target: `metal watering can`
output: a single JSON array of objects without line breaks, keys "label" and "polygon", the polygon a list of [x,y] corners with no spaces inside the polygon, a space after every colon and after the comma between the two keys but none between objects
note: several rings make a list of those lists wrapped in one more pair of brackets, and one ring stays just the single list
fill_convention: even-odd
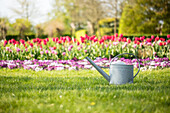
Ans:
[{"label": "metal watering can", "polygon": [[[133,78],[135,78],[139,72],[140,70],[140,63],[138,59],[134,54],[130,53],[124,53],[120,54],[114,57],[110,62],[110,71],[109,69],[110,76],[109,76],[100,68],[103,68],[98,66],[88,57],[85,58],[96,68],[96,69],[110,84],[120,84],[133,83]],[[134,77],[133,75],[133,65],[128,65],[122,62],[120,62],[112,63],[112,61],[116,58],[121,55],[125,55],[123,54],[127,54],[135,56],[138,62],[139,66],[137,73],[136,73]]]}]

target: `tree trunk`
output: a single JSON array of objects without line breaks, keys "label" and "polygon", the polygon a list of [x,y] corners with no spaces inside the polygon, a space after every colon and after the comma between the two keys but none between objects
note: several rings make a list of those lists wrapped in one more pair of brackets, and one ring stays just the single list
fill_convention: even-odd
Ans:
[{"label": "tree trunk", "polygon": [[115,16],[114,29],[114,33],[117,33],[117,11],[118,13],[117,6],[117,0],[115,0]]},{"label": "tree trunk", "polygon": [[95,33],[95,23],[92,23],[92,32],[91,30],[93,36]]},{"label": "tree trunk", "polygon": [[71,28],[71,36],[75,36],[75,24],[73,22],[70,24]]},{"label": "tree trunk", "polygon": [[100,26],[98,22],[97,24],[97,28],[99,39],[101,37],[100,28]]}]

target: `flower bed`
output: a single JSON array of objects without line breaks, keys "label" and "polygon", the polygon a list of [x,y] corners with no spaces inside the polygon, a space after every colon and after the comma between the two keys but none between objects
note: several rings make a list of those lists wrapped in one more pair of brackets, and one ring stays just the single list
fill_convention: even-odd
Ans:
[{"label": "flower bed", "polygon": [[68,36],[58,38],[58,37],[42,39],[37,38],[26,42],[25,40],[15,41],[17,40],[12,39],[8,41],[2,41],[2,43],[0,43],[0,60],[32,60],[36,59],[41,60],[70,60],[74,58],[81,60],[88,56],[92,59],[94,59],[97,57],[108,58],[108,59],[119,54],[124,53],[132,53],[138,56],[138,58],[145,59],[143,58],[148,58],[148,57],[152,59],[157,56],[157,57],[161,58],[165,57],[170,58],[170,35],[167,35],[167,40],[163,39],[165,38],[151,36],[151,38],[148,38],[144,36],[142,37],[134,37],[133,41],[128,38],[123,37],[123,35],[118,36],[118,34],[116,34],[112,36],[104,36],[100,39],[95,36],[91,36],[85,35],[84,37],[80,37],[80,39],[71,38]]},{"label": "flower bed", "polygon": [[[62,70],[66,69],[71,70],[88,69],[94,69],[94,67],[85,59],[81,60],[77,60],[79,61],[73,60],[23,60],[25,61],[17,60],[5,60],[7,61],[1,60],[0,63],[0,68],[10,68],[8,69],[20,68],[29,69],[37,71],[46,70],[50,71],[53,70]],[[141,70],[153,69],[164,68],[170,67],[170,62],[168,58],[157,58],[153,60],[149,58],[145,59],[139,59],[141,67]],[[109,67],[110,63],[109,63],[110,61],[106,58],[101,58],[99,57],[94,60],[94,61],[97,65],[102,66]],[[118,60],[125,62],[127,65],[130,64],[132,65],[133,64],[136,69],[138,67],[138,63],[136,59],[131,59],[133,60],[122,58],[118,59],[116,59],[112,62],[116,62]]]}]

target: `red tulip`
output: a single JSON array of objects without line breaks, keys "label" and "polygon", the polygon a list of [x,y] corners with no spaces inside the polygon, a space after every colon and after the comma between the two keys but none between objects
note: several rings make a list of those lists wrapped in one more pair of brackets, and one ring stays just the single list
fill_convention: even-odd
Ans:
[{"label": "red tulip", "polygon": [[122,40],[119,36],[118,41],[120,42]]},{"label": "red tulip", "polygon": [[7,41],[11,44],[12,42],[12,40]]},{"label": "red tulip", "polygon": [[159,39],[159,37],[157,37],[156,36],[155,41],[158,41]]},{"label": "red tulip", "polygon": [[33,47],[33,43],[30,43],[31,49]]},{"label": "red tulip", "polygon": [[154,36],[152,34],[151,39],[154,39]]},{"label": "red tulip", "polygon": [[8,42],[9,41],[5,40],[3,46],[4,44],[4,48]]},{"label": "red tulip", "polygon": [[165,41],[165,39],[164,38],[160,38],[161,41]]},{"label": "red tulip", "polygon": [[131,43],[131,40],[129,39],[126,41],[129,43]]},{"label": "red tulip", "polygon": [[35,39],[33,39],[33,43],[36,43],[38,41]]},{"label": "red tulip", "polygon": [[25,40],[21,39],[20,38],[20,43],[24,44],[25,42]]},{"label": "red tulip", "polygon": [[143,36],[139,38],[141,39],[138,41],[142,41],[146,38]]},{"label": "red tulip", "polygon": [[168,33],[167,38],[170,38],[170,35]]},{"label": "red tulip", "polygon": [[139,45],[140,43],[138,40],[136,44]]},{"label": "red tulip", "polygon": [[99,40],[97,38],[93,40],[93,42],[97,42]]},{"label": "red tulip", "polygon": [[20,45],[21,44],[17,41],[16,40],[16,44]]},{"label": "red tulip", "polygon": [[61,44],[61,41],[56,42],[59,44]]},{"label": "red tulip", "polygon": [[169,44],[170,42],[170,40],[167,40],[167,44]]},{"label": "red tulip", "polygon": [[164,42],[163,41],[163,45],[166,45],[168,43]]},{"label": "red tulip", "polygon": [[123,34],[118,35],[122,38],[123,36]]},{"label": "red tulip", "polygon": [[150,38],[146,38],[147,43],[148,42],[151,42],[153,40]]},{"label": "red tulip", "polygon": [[54,51],[56,48],[57,47],[53,47]]},{"label": "red tulip", "polygon": [[161,46],[164,44],[161,42],[158,44]]},{"label": "red tulip", "polygon": [[85,39],[89,40],[90,38],[86,33],[84,39]]},{"label": "red tulip", "polygon": [[115,33],[115,37],[118,37],[118,35],[119,34]]},{"label": "red tulip", "polygon": [[114,41],[115,37],[116,36],[111,36],[111,40]]},{"label": "red tulip", "polygon": [[124,37],[122,41],[125,42],[127,41],[127,38]]},{"label": "red tulip", "polygon": [[48,38],[45,39],[47,43],[49,40]]}]

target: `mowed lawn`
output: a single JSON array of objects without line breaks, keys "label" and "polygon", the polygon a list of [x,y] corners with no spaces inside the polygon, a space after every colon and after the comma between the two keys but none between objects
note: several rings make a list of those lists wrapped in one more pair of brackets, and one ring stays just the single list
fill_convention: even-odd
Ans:
[{"label": "mowed lawn", "polygon": [[[0,69],[0,112],[5,113],[11,112],[12,113],[21,113],[19,112],[27,113],[31,112],[40,113],[38,112],[47,113],[68,113],[66,112],[74,113],[78,112],[79,113],[121,113],[119,112],[130,113],[135,112],[140,113],[144,112],[151,113],[151,112],[166,113],[170,112],[170,68],[161,70],[141,71],[135,79],[133,84],[117,85],[110,85],[97,71],[93,70],[81,70],[77,71],[73,70],[71,71],[67,70],[57,71],[42,71],[36,72],[31,70],[17,69]],[[107,72],[109,70],[104,70]]]}]

